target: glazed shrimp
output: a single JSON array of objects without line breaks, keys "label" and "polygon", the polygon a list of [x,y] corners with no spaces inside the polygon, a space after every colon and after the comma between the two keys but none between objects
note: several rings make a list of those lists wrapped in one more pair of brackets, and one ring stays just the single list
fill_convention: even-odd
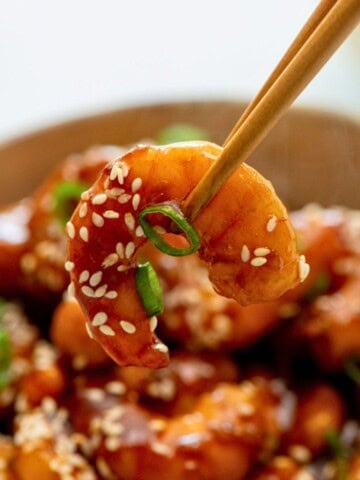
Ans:
[{"label": "glazed shrimp", "polygon": [[[137,147],[107,167],[91,189],[84,194],[67,227],[69,239],[69,253],[67,267],[71,274],[72,288],[87,316],[89,333],[98,341],[112,358],[120,364],[145,365],[151,367],[162,367],[168,363],[168,349],[154,333],[157,323],[156,316],[149,318],[136,287],[136,278],[139,249],[146,241],[143,230],[138,221],[139,212],[149,205],[170,202],[180,205],[221,152],[220,147],[206,142],[194,142],[162,147]],[[286,210],[276,196],[271,185],[250,167],[243,165],[226,183],[221,190],[195,220],[194,225],[201,239],[200,256],[208,265],[210,278],[216,290],[223,295],[234,298],[242,304],[274,299],[304,279],[308,272],[308,265],[297,252],[294,233],[290,225]],[[161,215],[152,215],[158,227],[169,230],[170,219]]]},{"label": "glazed shrimp", "polygon": [[209,392],[201,394],[191,408],[183,414],[168,418],[156,414],[136,403],[121,400],[101,389],[96,396],[82,388],[77,390],[70,400],[72,407],[70,413],[73,424],[77,432],[88,438],[89,458],[94,461],[105,478],[120,478],[124,480],[151,480],[155,478],[162,480],[175,480],[196,479],[216,480],[224,478],[231,480],[243,480],[262,454],[271,454],[276,443],[269,440],[280,437],[283,427],[279,421],[278,410],[282,404],[283,398],[274,393],[269,382],[259,379],[238,384],[220,383]]}]

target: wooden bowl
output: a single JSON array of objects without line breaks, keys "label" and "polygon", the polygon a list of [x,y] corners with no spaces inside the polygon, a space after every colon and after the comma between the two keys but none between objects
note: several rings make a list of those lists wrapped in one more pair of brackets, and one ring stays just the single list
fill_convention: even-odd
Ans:
[{"label": "wooden bowl", "polygon": [[[122,109],[78,119],[47,128],[15,139],[0,145],[0,204],[4,204],[30,194],[51,169],[69,153],[79,152],[93,144],[125,144],[153,136],[165,126],[175,122],[189,122],[204,128],[209,132],[212,140],[221,144],[244,108],[244,104],[236,101],[203,101],[197,102],[180,102]],[[309,202],[319,202],[324,205],[343,204],[360,209],[360,125],[349,119],[338,115],[322,112],[293,109],[281,120],[268,137],[259,147],[248,162],[253,165],[272,181],[280,196],[290,208],[297,208]]]}]

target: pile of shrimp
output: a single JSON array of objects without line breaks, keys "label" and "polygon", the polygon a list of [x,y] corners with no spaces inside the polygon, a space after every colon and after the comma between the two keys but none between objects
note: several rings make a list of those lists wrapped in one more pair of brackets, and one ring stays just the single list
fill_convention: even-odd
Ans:
[{"label": "pile of shrimp", "polygon": [[[139,220],[140,211],[151,205],[168,205],[180,212],[187,197],[222,149],[210,142],[185,142],[166,146],[140,145],[131,148],[100,146],[66,158],[56,171],[28,198],[0,209],[0,420],[0,479],[13,480],[166,480],[339,480],[360,478],[360,299],[360,212],[311,205],[289,215],[268,181],[246,164],[241,167],[192,223],[200,239],[199,251],[183,256],[168,256],[149,241]],[[137,268],[150,261],[161,286],[164,308],[155,315],[147,311],[137,284]],[[158,213],[146,217],[163,241],[180,251],[190,244],[167,217]],[[56,193],[65,184],[77,198],[67,198],[67,219],[57,207]]]}]

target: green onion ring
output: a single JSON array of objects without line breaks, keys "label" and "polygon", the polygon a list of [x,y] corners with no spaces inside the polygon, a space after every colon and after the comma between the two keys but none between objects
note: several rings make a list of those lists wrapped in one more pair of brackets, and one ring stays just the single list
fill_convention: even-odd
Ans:
[{"label": "green onion ring", "polygon": [[11,354],[11,346],[9,336],[5,329],[0,327],[0,391],[7,387],[10,381],[10,376]]},{"label": "green onion ring", "polygon": [[136,288],[144,308],[149,317],[160,314],[162,313],[164,308],[162,290],[157,274],[150,262],[146,262],[146,263],[138,265],[135,274],[135,278]]},{"label": "green onion ring", "polygon": [[358,358],[350,358],[345,364],[345,371],[349,378],[350,377],[356,384],[360,385],[360,359]]},{"label": "green onion ring", "polygon": [[69,219],[72,213],[72,205],[69,203],[70,201],[77,202],[80,200],[81,195],[89,186],[79,181],[63,181],[57,185],[53,192],[53,210],[55,214],[59,219],[64,226]]},{"label": "green onion ring", "polygon": [[[201,242],[199,234],[189,221],[184,217],[180,210],[169,204],[162,204],[160,205],[155,205],[147,207],[140,212],[139,217],[139,222],[146,237],[161,251],[166,254],[173,256],[185,256],[193,253],[199,249]],[[159,213],[170,218],[179,228],[185,235],[190,244],[190,246],[186,248],[177,248],[172,246],[165,242],[159,234],[155,230],[151,224],[146,219],[146,215],[154,213]]]}]

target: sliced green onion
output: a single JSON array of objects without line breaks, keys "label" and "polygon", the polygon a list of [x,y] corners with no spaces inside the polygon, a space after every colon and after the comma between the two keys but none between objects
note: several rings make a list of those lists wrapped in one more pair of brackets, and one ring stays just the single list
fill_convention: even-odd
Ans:
[{"label": "sliced green onion", "polygon": [[[143,230],[146,237],[162,252],[172,256],[184,256],[193,253],[199,249],[201,243],[199,235],[196,230],[188,220],[183,215],[178,209],[168,204],[164,204],[160,205],[156,205],[147,207],[140,212],[139,217],[139,222]],[[170,218],[186,236],[190,246],[186,248],[178,248],[168,244],[163,239],[155,230],[151,224],[146,219],[147,214],[161,214]]]},{"label": "sliced green onion", "polygon": [[150,262],[146,262],[146,263],[138,265],[136,271],[135,276],[136,288],[144,308],[148,316],[151,317],[162,313],[164,308],[162,289],[156,272]]},{"label": "sliced green onion", "polygon": [[68,222],[73,212],[73,211],[80,199],[81,195],[89,186],[81,182],[75,181],[64,181],[57,185],[53,192],[53,209],[55,214],[64,226]]},{"label": "sliced green onion", "polygon": [[325,434],[325,438],[334,455],[336,463],[336,480],[347,480],[348,476],[348,461],[349,453],[343,442],[340,437],[339,433],[334,430],[328,430]]},{"label": "sliced green onion", "polygon": [[11,350],[11,346],[9,336],[5,329],[0,328],[0,391],[7,387],[9,383],[10,379]]},{"label": "sliced green onion", "polygon": [[330,278],[328,273],[324,271],[319,273],[313,284],[306,294],[305,293],[305,298],[308,302],[312,302],[316,298],[321,295],[325,293],[328,289],[330,285]]},{"label": "sliced green onion", "polygon": [[345,363],[345,371],[348,376],[357,384],[360,385],[360,359],[352,358]]},{"label": "sliced green onion", "polygon": [[206,131],[198,127],[188,124],[179,123],[168,126],[159,132],[155,139],[158,144],[161,145],[185,141],[208,140],[209,136]]}]

